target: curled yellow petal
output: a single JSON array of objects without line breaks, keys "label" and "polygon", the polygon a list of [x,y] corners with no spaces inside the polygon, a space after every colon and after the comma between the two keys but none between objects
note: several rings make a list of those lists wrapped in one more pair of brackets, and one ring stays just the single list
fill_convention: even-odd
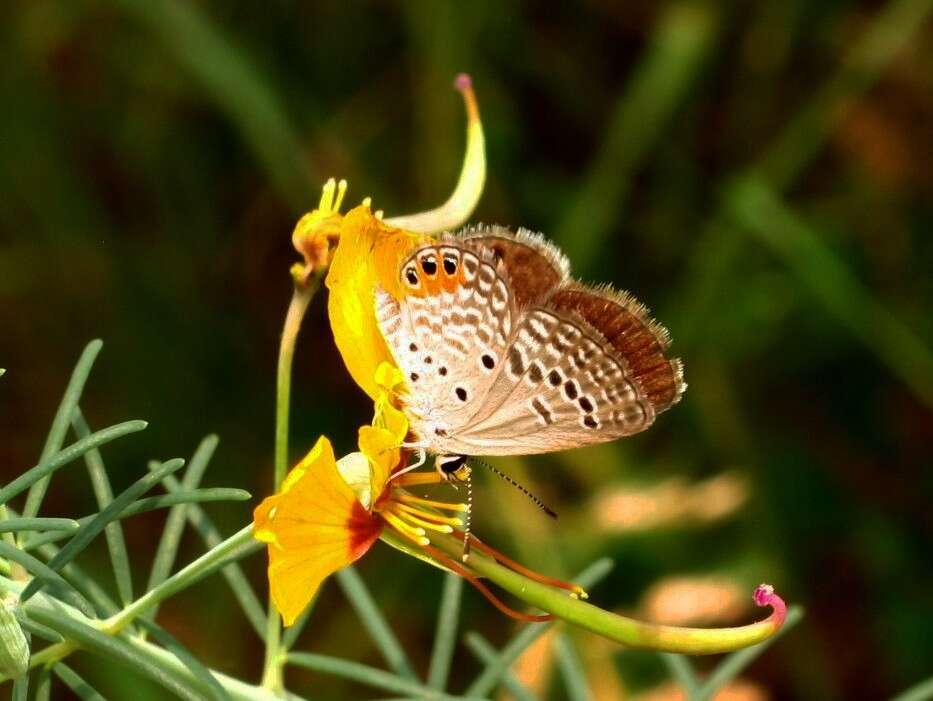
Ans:
[{"label": "curled yellow petal", "polygon": [[284,482],[281,492],[264,500],[254,511],[254,534],[257,539],[269,544],[269,564],[268,573],[272,598],[286,625],[291,625],[310,601],[325,578],[363,555],[379,535],[382,523],[366,510],[358,500],[355,493],[339,475],[331,443],[322,436],[305,458],[293,469]]},{"label": "curled yellow petal", "polygon": [[456,79],[454,85],[462,94],[467,115],[466,147],[462,169],[454,191],[445,203],[434,209],[416,214],[394,217],[386,220],[388,224],[412,231],[427,233],[436,233],[457,228],[467,221],[475,208],[483,190],[486,173],[485,138],[471,79],[467,74],[459,74]]},{"label": "curled yellow petal", "polygon": [[430,240],[422,235],[390,226],[375,217],[367,206],[359,206],[346,214],[341,223],[340,239],[332,260],[326,283],[329,290],[328,312],[335,343],[353,379],[374,400],[378,398],[380,389],[375,380],[376,372],[382,362],[395,364],[376,322],[374,296],[377,283],[396,297],[402,296],[397,274],[401,262],[418,244]]}]

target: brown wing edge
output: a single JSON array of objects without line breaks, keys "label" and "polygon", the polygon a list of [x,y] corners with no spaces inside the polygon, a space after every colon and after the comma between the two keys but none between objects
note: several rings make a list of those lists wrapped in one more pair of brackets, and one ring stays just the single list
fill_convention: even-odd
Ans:
[{"label": "brown wing edge", "polygon": [[519,308],[526,308],[540,302],[569,278],[569,263],[566,257],[542,235],[525,229],[519,229],[515,232],[498,225],[471,225],[457,234],[455,238],[488,259],[497,262],[507,277],[514,297]]},{"label": "brown wing edge", "polygon": [[577,283],[571,283],[559,289],[548,299],[546,306],[554,310],[579,316],[603,336],[610,347],[614,349],[625,362],[629,372],[658,414],[680,401],[687,386],[683,377],[683,365],[679,358],[669,359],[664,355],[670,344],[670,335],[666,328],[651,318],[647,308],[627,292],[614,290],[609,286],[592,287]]}]

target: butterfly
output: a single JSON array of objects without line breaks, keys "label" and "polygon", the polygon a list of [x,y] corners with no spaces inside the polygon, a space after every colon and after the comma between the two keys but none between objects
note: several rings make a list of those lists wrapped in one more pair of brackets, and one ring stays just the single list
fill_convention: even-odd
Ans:
[{"label": "butterfly", "polygon": [[679,401],[686,387],[681,361],[665,357],[671,337],[629,293],[572,281],[566,257],[540,235],[524,230],[478,226],[418,248],[399,266],[400,299],[378,286],[376,290],[376,314],[379,327],[400,370],[404,373],[408,389],[402,400],[414,439],[411,446],[437,455],[437,469],[448,477],[462,468],[468,456],[546,453],[609,441],[647,429],[661,413]]}]

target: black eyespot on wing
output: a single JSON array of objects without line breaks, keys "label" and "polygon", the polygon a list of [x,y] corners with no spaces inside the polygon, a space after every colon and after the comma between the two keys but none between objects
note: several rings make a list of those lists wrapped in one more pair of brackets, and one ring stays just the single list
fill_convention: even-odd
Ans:
[{"label": "black eyespot on wing", "polygon": [[579,399],[578,403],[582,410],[588,413],[593,411],[593,405],[591,401],[588,397],[584,396]]},{"label": "black eyespot on wing", "polygon": [[563,380],[563,377],[557,369],[552,369],[548,375],[548,379],[549,383],[552,387],[556,387],[560,385]]},{"label": "black eyespot on wing", "polygon": [[418,373],[412,372],[410,375],[410,379],[414,382],[418,381],[419,377],[420,377]]},{"label": "black eyespot on wing", "polygon": [[591,415],[586,415],[583,419],[583,424],[588,428],[594,429],[598,427],[598,423],[596,419]]},{"label": "black eyespot on wing", "polygon": [[465,388],[461,387],[457,387],[455,390],[455,393],[458,399],[463,402],[467,401],[468,394]]},{"label": "black eyespot on wing", "polygon": [[432,364],[433,360],[434,359],[430,356],[426,356],[424,359],[424,363],[427,364]]},{"label": "black eyespot on wing", "polygon": [[536,384],[540,382],[543,378],[543,371],[539,363],[535,362],[530,365],[528,372],[528,376],[532,383]]},{"label": "black eyespot on wing", "polygon": [[453,257],[445,256],[443,260],[443,266],[445,273],[449,276],[453,276],[457,271],[457,261]]},{"label": "black eyespot on wing", "polygon": [[414,268],[410,267],[406,269],[405,274],[406,281],[412,286],[418,286],[419,280],[417,274]]},{"label": "black eyespot on wing", "polygon": [[446,376],[448,372],[447,368],[445,366],[441,366],[438,370],[439,374],[442,376]]},{"label": "black eyespot on wing", "polygon": [[435,256],[430,254],[421,258],[419,262],[424,273],[429,276],[434,276],[437,272],[437,262]]},{"label": "black eyespot on wing", "polygon": [[572,380],[568,380],[564,385],[564,389],[565,395],[569,400],[573,400],[577,398],[578,394],[578,389],[576,383]]},{"label": "black eyespot on wing", "polygon": [[410,343],[409,348],[411,352],[415,352],[419,349],[416,343]]},{"label": "black eyespot on wing", "polygon": [[481,362],[486,369],[491,370],[495,367],[495,363],[494,359],[491,355],[487,354],[483,354],[481,358]]}]

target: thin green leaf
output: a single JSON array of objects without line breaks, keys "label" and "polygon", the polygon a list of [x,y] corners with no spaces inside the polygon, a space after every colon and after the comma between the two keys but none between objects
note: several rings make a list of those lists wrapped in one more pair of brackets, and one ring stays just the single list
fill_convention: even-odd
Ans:
[{"label": "thin green leaf", "polygon": [[56,630],[66,638],[73,640],[88,651],[118,663],[122,662],[131,668],[161,685],[173,694],[189,701],[203,701],[203,689],[180,679],[178,674],[170,674],[165,664],[138,650],[132,642],[106,634],[72,616],[65,608],[46,596],[37,596],[34,606],[31,601],[28,610],[29,615],[43,624]]},{"label": "thin green leaf", "polygon": [[593,697],[589,689],[584,670],[578,656],[569,639],[565,634],[561,633],[556,638],[556,651],[557,662],[561,672],[567,694],[567,698],[571,701],[591,701]]},{"label": "thin green leaf", "polygon": [[313,190],[309,162],[302,157],[302,145],[277,96],[271,88],[267,79],[247,57],[248,52],[233,44],[204,13],[202,8],[189,2],[170,0],[154,3],[149,0],[121,0],[116,4],[138,19],[144,27],[153,33],[176,59],[202,86],[205,91],[239,130],[258,157],[274,184],[299,213],[308,209],[310,194]]},{"label": "thin green leaf", "polygon": [[446,687],[455,644],[462,593],[463,579],[454,573],[446,573],[439,610],[429,671],[427,685],[431,688],[440,690]]},{"label": "thin green leaf", "polygon": [[[479,660],[486,665],[494,664],[499,655],[499,651],[481,635],[474,631],[465,634],[465,645]],[[524,686],[511,670],[507,670],[501,680],[504,687],[515,697],[516,701],[535,701],[535,695]]]},{"label": "thin green leaf", "polygon": [[51,643],[57,643],[63,640],[62,636],[54,630],[31,619],[24,613],[22,609],[17,608],[15,614],[17,620],[23,629],[36,636]]},{"label": "thin green leaf", "polygon": [[[103,345],[101,340],[95,339],[85,347],[74,369],[53,421],[39,460],[40,465],[51,460],[54,454],[59,452],[65,439],[72,414],[79,401],[93,364]],[[32,517],[37,515],[48,486],[50,471],[43,477],[33,482],[22,514],[27,517]],[[0,498],[0,503],[5,503],[7,499]]]},{"label": "thin green leaf", "polygon": [[720,689],[735,678],[749,665],[779,638],[784,635],[796,625],[803,617],[803,609],[798,606],[791,606],[788,610],[784,624],[779,631],[762,643],[732,653],[725,657],[707,678],[695,695],[696,701],[707,701],[713,699]]},{"label": "thin green leaf", "polygon": [[[112,615],[118,611],[117,605],[96,581],[88,575],[75,563],[71,562],[60,570],[59,574],[92,603],[100,617],[106,617]],[[56,546],[49,544],[37,548],[37,553],[48,562],[60,551]]]},{"label": "thin green leaf", "polygon": [[681,3],[669,3],[656,24],[648,50],[629,78],[606,131],[607,137],[596,155],[574,200],[557,229],[556,238],[578,271],[586,271],[608,247],[607,240],[620,219],[619,211],[628,197],[634,178],[650,152],[661,140],[700,76],[721,24],[715,6],[710,3]]},{"label": "thin green leaf", "polygon": [[50,701],[51,683],[51,673],[49,668],[43,666],[38,671],[36,683],[36,690],[34,698],[34,701]]},{"label": "thin green leaf", "polygon": [[[175,561],[177,552],[185,527],[188,504],[183,503],[172,507],[167,517],[153,563],[148,583],[147,590],[155,588],[169,576]],[[188,467],[181,481],[181,492],[192,491],[198,487],[218,443],[218,437],[214,434],[203,439],[193,455]],[[154,620],[158,610],[157,605],[144,615],[149,620]],[[155,469],[151,462],[148,469]]]},{"label": "thin green leaf", "polygon": [[29,674],[28,673],[13,681],[13,687],[11,695],[11,701],[27,701],[29,685]]},{"label": "thin green leaf", "polygon": [[[265,613],[263,607],[248,580],[237,563],[233,562],[224,567],[221,571],[254,630],[262,641],[264,640],[265,630]],[[188,520],[201,536],[207,548],[211,549],[223,541],[223,537],[204,511],[193,502],[187,502],[190,504],[187,514]],[[170,476],[162,481],[173,497],[182,487],[175,477]]]},{"label": "thin green leaf", "polygon": [[58,596],[72,604],[87,615],[93,615],[93,608],[85,598],[57,572],[41,561],[29,554],[0,540],[0,556],[20,565],[27,571],[33,574],[34,578],[30,584],[37,582],[42,583],[48,582],[53,585]]},{"label": "thin green leaf", "polygon": [[167,631],[153,622],[140,617],[138,621],[144,630],[150,634],[160,645],[170,652],[202,682],[206,688],[210,690],[210,697],[220,701],[230,701],[230,696],[213,675],[195,656]]},{"label": "thin green leaf", "polygon": [[895,696],[889,701],[927,701],[933,698],[933,676]]},{"label": "thin green leaf", "polygon": [[353,567],[347,567],[337,572],[336,578],[363,626],[379,649],[390,668],[400,676],[413,681],[418,680],[406,654],[362,580]]},{"label": "thin green leaf", "polygon": [[351,680],[371,687],[405,695],[417,699],[434,699],[448,701],[456,697],[429,688],[421,684],[382,670],[358,663],[334,657],[309,653],[288,653],[287,658],[288,663],[314,671],[330,674]]},{"label": "thin green leaf", "polygon": [[65,535],[78,529],[80,525],[77,520],[65,518],[47,518],[36,517],[32,518],[11,518],[6,520],[0,521],[0,532],[37,531],[51,531],[60,532]]},{"label": "thin green leaf", "polygon": [[822,306],[880,359],[921,400],[933,408],[933,352],[914,334],[909,325],[901,321],[866,288],[824,241],[823,237],[787,206],[763,180],[750,177],[736,182],[729,192],[730,210],[746,230],[776,253]]},{"label": "thin green leaf", "polygon": [[58,662],[52,668],[55,674],[83,701],[106,701],[105,697],[100,694],[75,672],[64,663]]},{"label": "thin green leaf", "polygon": [[[124,606],[133,601],[133,590],[130,563],[122,528],[118,519],[106,524],[104,531],[119,597]],[[83,455],[99,509],[104,509],[113,501],[113,493],[101,453],[95,448]],[[72,425],[78,439],[86,438],[91,432],[79,406],[75,406],[72,418]]]},{"label": "thin green leaf", "polygon": [[[94,433],[86,439],[80,440],[28,470],[0,490],[0,504],[6,504],[8,501],[57,470],[83,455],[88,451],[128,434],[144,430],[148,422],[136,420],[121,423]],[[30,517],[35,516],[35,512],[30,514],[24,511],[24,516]]]},{"label": "thin green leaf", "polygon": [[[121,520],[143,513],[180,504],[189,504],[226,501],[245,501],[252,497],[250,493],[240,489],[216,487],[218,488],[205,488],[189,491],[143,498],[131,503],[118,517]],[[59,541],[68,537],[69,533],[47,533],[35,536],[23,544],[23,549],[31,550],[46,544]],[[84,526],[98,516],[99,512],[76,519],[79,526]]]},{"label": "thin green leaf", "polygon": [[694,670],[687,657],[681,654],[671,653],[659,653],[662,660],[673,678],[683,689],[687,698],[691,699],[695,693],[699,686],[699,681]]},{"label": "thin green leaf", "polygon": [[[492,692],[498,682],[519,656],[554,624],[553,622],[529,624],[504,647],[493,663],[487,665],[465,692],[466,695],[479,696],[485,696]],[[603,558],[589,566],[574,580],[584,587],[590,587],[606,576],[613,567],[612,561],[607,558]]]},{"label": "thin green leaf", "polygon": [[[175,459],[164,463],[161,469],[142,477],[117,497],[104,509],[88,523],[82,526],[71,539],[49,563],[51,569],[56,570],[68,563],[89,545],[110,521],[119,516],[133,500],[160,482],[164,476],[180,469],[184,464],[184,459]],[[41,583],[35,580],[26,587],[21,596],[21,600],[26,601],[41,587]]]}]

